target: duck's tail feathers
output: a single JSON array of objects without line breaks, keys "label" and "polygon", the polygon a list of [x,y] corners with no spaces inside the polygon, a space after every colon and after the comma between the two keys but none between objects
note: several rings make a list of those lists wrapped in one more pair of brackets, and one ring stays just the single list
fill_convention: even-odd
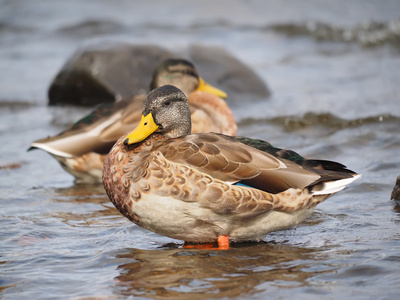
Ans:
[{"label": "duck's tail feathers", "polygon": [[361,177],[360,173],[353,176],[353,177],[341,179],[333,181],[329,181],[317,184],[317,185],[312,188],[312,191],[313,195],[327,195],[336,193],[344,189],[347,185]]},{"label": "duck's tail feathers", "polygon": [[40,149],[45,151],[52,155],[60,157],[71,158],[74,156],[70,154],[53,148],[48,146],[48,145],[41,143],[35,143],[35,142],[30,144],[31,147],[27,150],[30,151],[36,149]]}]

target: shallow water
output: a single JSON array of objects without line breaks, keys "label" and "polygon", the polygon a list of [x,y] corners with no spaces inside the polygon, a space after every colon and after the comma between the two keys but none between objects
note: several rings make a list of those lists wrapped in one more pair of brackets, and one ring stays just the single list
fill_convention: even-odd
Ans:
[{"label": "shallow water", "polygon": [[[297,298],[302,299],[397,299],[400,291],[400,211],[390,200],[390,194],[400,170],[400,60],[399,41],[400,3],[396,1],[338,1],[323,4],[311,0],[298,2],[264,1],[205,1],[195,4],[184,1],[157,2],[162,13],[151,3],[124,1],[0,1],[0,69],[4,72],[0,79],[0,224],[0,299],[64,299],[92,297],[103,299],[149,298],[192,299],[206,298],[275,299]],[[86,112],[83,108],[47,108],[47,89],[52,79],[72,52],[84,44],[109,40],[155,44],[172,48],[197,43],[224,47],[255,70],[269,85],[273,96],[258,103],[246,103],[233,109],[242,135],[265,139],[277,146],[293,149],[305,156],[339,161],[363,175],[361,179],[317,207],[315,213],[304,223],[291,229],[269,234],[262,243],[235,244],[228,252],[181,249],[182,242],[157,235],[142,229],[123,218],[106,197],[101,186],[79,185],[48,155],[40,151],[25,152],[32,140],[57,133]]]}]

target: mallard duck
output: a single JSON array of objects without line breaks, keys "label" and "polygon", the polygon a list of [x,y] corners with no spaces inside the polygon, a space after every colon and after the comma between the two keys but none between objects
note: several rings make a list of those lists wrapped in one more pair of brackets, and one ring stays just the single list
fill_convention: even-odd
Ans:
[{"label": "mallard duck", "polygon": [[214,133],[203,133],[191,134],[191,119],[189,105],[184,93],[174,86],[167,85],[156,89],[149,93],[145,101],[141,122],[135,130],[119,139],[111,150],[105,161],[103,169],[103,184],[110,200],[123,215],[138,225],[159,234],[192,243],[218,242],[218,249],[229,249],[229,241],[258,241],[271,231],[283,229],[300,223],[311,214],[315,206],[357,179],[359,175],[337,162],[321,160],[308,160],[293,151],[276,148],[264,141],[243,137],[236,137]]},{"label": "mallard duck", "polygon": [[[102,105],[91,113],[72,125],[69,129],[54,137],[41,139],[31,143],[31,149],[38,148],[46,151],[56,158],[65,170],[75,176],[77,182],[94,183],[101,181],[102,166],[107,153],[119,138],[136,127],[139,122],[146,94],[112,104]],[[182,59],[167,59],[155,70],[150,86],[150,90],[166,84],[171,84],[180,88],[188,97],[192,118],[193,132],[213,132],[236,135],[237,127],[233,114],[223,98],[227,97],[226,93],[206,83],[199,75],[192,63]]]}]

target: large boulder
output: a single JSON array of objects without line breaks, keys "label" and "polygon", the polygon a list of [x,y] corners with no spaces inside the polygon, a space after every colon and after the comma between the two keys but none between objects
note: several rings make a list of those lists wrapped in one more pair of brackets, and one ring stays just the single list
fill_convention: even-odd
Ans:
[{"label": "large boulder", "polygon": [[193,62],[202,77],[211,84],[227,92],[228,96],[227,102],[232,106],[240,103],[244,103],[252,101],[259,101],[268,97],[270,93],[266,83],[250,68],[224,49],[217,47],[208,47],[195,45],[190,47],[187,56],[189,60]]},{"label": "large boulder", "polygon": [[70,57],[52,82],[49,89],[49,105],[65,104],[78,105],[95,105],[101,103],[112,102],[138,94],[147,92],[152,73],[156,67],[162,60],[173,56],[173,53],[156,46],[134,46],[117,44],[106,47],[94,46],[78,50]]},{"label": "large boulder", "polygon": [[130,97],[139,93],[147,93],[152,73],[161,61],[167,58],[178,57],[185,58],[193,62],[200,74],[206,81],[228,93],[228,102],[231,106],[244,101],[252,101],[264,99],[270,94],[266,83],[248,67],[223,49],[219,48],[194,45],[175,53],[163,48],[151,45],[110,44],[106,46],[93,46],[78,50],[70,57],[52,82],[49,89],[49,105],[82,105],[89,106],[101,103],[111,102]]}]

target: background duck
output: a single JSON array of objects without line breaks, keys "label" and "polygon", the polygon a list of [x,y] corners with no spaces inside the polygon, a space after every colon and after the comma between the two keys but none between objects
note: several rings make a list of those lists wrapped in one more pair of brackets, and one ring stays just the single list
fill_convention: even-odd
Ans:
[{"label": "background duck", "polygon": [[184,93],[175,87],[168,85],[156,89],[149,93],[145,101],[141,122],[134,131],[118,140],[105,160],[103,172],[103,183],[108,196],[120,212],[130,220],[147,229],[169,237],[195,243],[213,242],[218,241],[220,250],[229,248],[229,241],[239,241],[260,240],[269,232],[293,226],[301,222],[311,214],[315,206],[343,188],[360,176],[337,162],[321,160],[308,160],[293,151],[276,148],[264,141],[241,137],[235,137],[213,133],[191,134],[190,108]]},{"label": "background duck", "polygon": [[[144,101],[146,95],[139,95],[129,99],[123,100],[113,104],[101,105],[91,113],[74,124],[68,129],[57,136],[41,139],[31,143],[31,149],[37,148],[45,151],[54,156],[65,170],[75,176],[77,182],[94,183],[101,182],[101,176],[104,159],[114,143],[123,135],[135,128],[139,122]],[[151,80],[150,90],[166,84],[171,84],[180,88],[188,97],[192,118],[192,132],[212,132],[236,135],[237,127],[233,114],[225,101],[220,98],[227,98],[226,93],[206,83],[199,75],[192,63],[182,59],[167,59],[155,71]]]}]

